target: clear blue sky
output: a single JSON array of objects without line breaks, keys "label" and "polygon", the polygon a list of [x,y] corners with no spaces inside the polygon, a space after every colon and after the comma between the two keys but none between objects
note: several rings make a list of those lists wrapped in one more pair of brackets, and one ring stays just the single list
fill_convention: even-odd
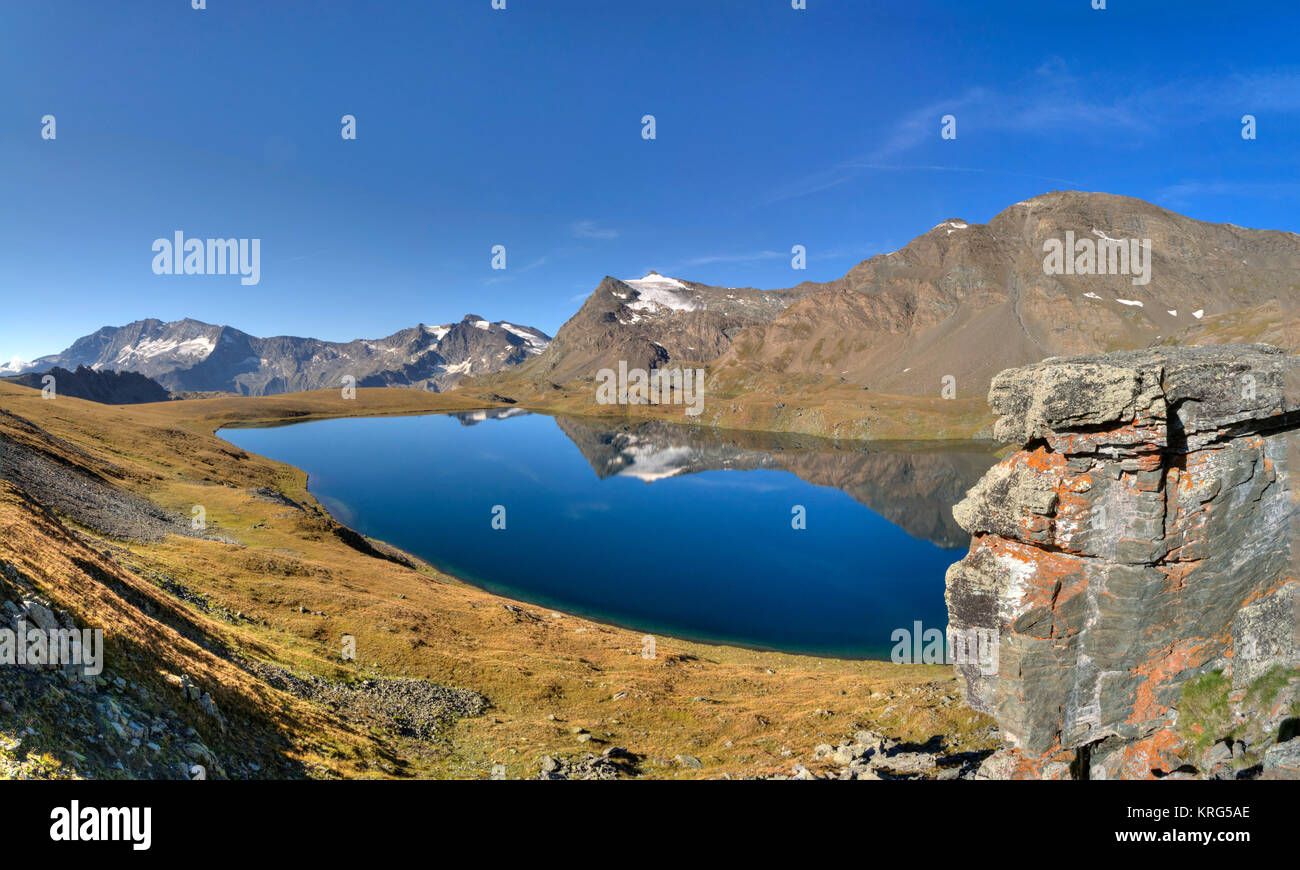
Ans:
[{"label": "clear blue sky", "polygon": [[[483,0],[400,2],[212,0],[199,12],[185,0],[45,0],[0,7],[0,360],[56,352],[82,334],[148,316],[227,323],[258,335],[297,334],[344,341],[475,314],[556,330],[605,274],[635,278],[650,269],[715,285],[777,287],[838,277],[867,256],[895,249],[947,217],[984,222],[1009,204],[1058,188],[1134,195],[1202,219],[1299,232],[1300,14],[1293,2],[1112,0],[1099,12],[1086,0],[896,0],[810,0],[804,12],[781,0],[510,0],[502,13]],[[150,245],[178,229],[189,235],[262,239],[262,283],[244,288],[235,277],[155,277]],[[796,243],[808,248],[808,271],[792,271],[789,250]],[[508,270],[490,270],[492,245],[507,245]],[[358,117],[357,141],[340,138],[340,116]],[[957,116],[957,140],[940,139],[940,116]],[[1240,117],[1258,117],[1258,140],[1242,140]],[[57,117],[57,140],[41,140],[40,118]],[[658,139],[641,139],[641,117],[656,115]]]}]

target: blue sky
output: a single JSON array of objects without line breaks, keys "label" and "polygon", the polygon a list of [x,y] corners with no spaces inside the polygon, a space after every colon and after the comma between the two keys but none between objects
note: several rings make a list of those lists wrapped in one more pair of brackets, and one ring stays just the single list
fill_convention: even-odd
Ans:
[{"label": "blue sky", "polygon": [[[0,16],[0,360],[56,352],[82,334],[147,316],[226,323],[258,335],[297,334],[344,341],[474,314],[556,330],[605,274],[636,278],[650,269],[715,285],[773,287],[837,278],[865,257],[896,249],[947,217],[983,222],[1013,203],[1056,188],[1136,195],[1200,219],[1300,232],[1300,63],[1294,43],[1300,20],[1295,4],[1112,0],[1099,12],[1086,0],[1003,0],[999,2],[812,0],[799,12],[786,0],[518,0],[495,12],[489,0],[402,2],[211,0],[198,12],[185,0],[6,2]],[[178,230],[190,237],[261,238],[261,282],[248,288],[230,276],[154,276],[151,243]],[[807,271],[791,270],[789,249],[799,243],[809,251]],[[1258,139],[1241,139],[1241,115],[1257,116]],[[357,140],[339,136],[343,114],[357,116]],[[957,116],[957,139],[939,137],[943,114]],[[507,246],[507,270],[490,269],[495,244]],[[57,140],[41,139],[41,117],[56,116]],[[657,139],[641,138],[641,117],[656,116]]]}]

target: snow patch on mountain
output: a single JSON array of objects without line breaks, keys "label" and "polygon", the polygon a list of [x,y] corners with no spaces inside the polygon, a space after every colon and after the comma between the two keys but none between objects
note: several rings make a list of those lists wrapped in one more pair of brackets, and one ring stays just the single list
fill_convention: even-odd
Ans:
[{"label": "snow patch on mountain", "polygon": [[690,287],[677,280],[652,272],[643,278],[623,280],[623,283],[633,288],[637,293],[637,301],[627,303],[626,307],[637,310],[654,311],[657,307],[677,311],[694,311],[699,307],[696,303],[678,293],[679,290],[690,291]]},{"label": "snow patch on mountain", "polygon": [[549,342],[536,332],[526,327],[521,327],[511,323],[502,321],[501,325],[503,329],[523,339],[530,344],[544,346]]},{"label": "snow patch on mountain", "polygon": [[113,362],[118,364],[129,363],[153,358],[172,353],[178,356],[205,358],[215,349],[215,342],[205,337],[197,337],[186,341],[170,340],[146,340],[135,346],[127,346],[121,350]]},{"label": "snow patch on mountain", "polygon": [[535,355],[542,353],[550,343],[543,335],[527,327],[523,327],[503,321],[500,324],[503,329],[516,336],[523,339],[526,343],[525,353]]}]

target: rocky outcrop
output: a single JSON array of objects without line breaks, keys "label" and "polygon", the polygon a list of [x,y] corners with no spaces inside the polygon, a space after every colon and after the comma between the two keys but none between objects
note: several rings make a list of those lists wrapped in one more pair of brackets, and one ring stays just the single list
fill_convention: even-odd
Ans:
[{"label": "rocky outcrop", "polygon": [[969,554],[948,571],[946,595],[953,639],[994,638],[997,656],[976,656],[956,642],[956,666],[972,706],[996,717],[1007,745],[984,764],[983,775],[997,777],[1104,778],[1285,775],[1294,764],[1300,695],[1300,358],[1261,344],[1156,349],[1048,360],[998,375],[988,397],[998,415],[997,437],[1022,446],[987,473],[953,511],[958,523],[973,536]]}]

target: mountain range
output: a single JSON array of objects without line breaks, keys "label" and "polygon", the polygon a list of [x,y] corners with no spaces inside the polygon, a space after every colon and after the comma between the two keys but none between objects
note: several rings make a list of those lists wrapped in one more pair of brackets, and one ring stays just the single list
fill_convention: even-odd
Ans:
[{"label": "mountain range", "polygon": [[[869,258],[836,282],[798,286],[807,294],[770,323],[744,332],[714,364],[714,375],[722,380],[775,375],[838,378],[884,392],[908,395],[938,395],[944,375],[954,376],[958,391],[983,397],[995,373],[1050,357],[1143,347],[1167,341],[1182,343],[1208,318],[1236,312],[1262,323],[1277,319],[1258,315],[1294,313],[1300,294],[1300,234],[1201,222],[1136,199],[1102,194],[1058,191],[1010,206],[984,225],[955,220],[943,222],[898,251]],[[1124,274],[1049,274],[1044,252],[1052,243],[1072,238],[1080,245],[1116,241],[1146,243],[1149,247],[1149,282]]]},{"label": "mountain range", "polygon": [[76,341],[62,353],[7,367],[12,374],[43,371],[53,367],[139,372],[173,392],[225,392],[251,396],[339,387],[348,375],[361,387],[399,386],[438,391],[449,389],[464,375],[489,373],[518,364],[544,351],[551,338],[537,329],[502,321],[490,322],[471,314],[456,323],[434,326],[419,325],[380,339],[337,342],[286,336],[259,338],[228,326],[218,326],[190,319],[168,322],[148,318],[119,327],[105,327]]},{"label": "mountain range", "polygon": [[[0,374],[77,367],[141,372],[174,392],[230,392],[247,396],[336,387],[347,374],[361,386],[399,386],[441,391],[466,384],[531,407],[578,408],[595,402],[590,384],[602,368],[707,366],[710,396],[729,400],[724,414],[716,403],[703,422],[839,434],[846,421],[875,417],[889,396],[937,400],[948,383],[956,397],[981,403],[996,372],[1052,357],[1158,345],[1261,341],[1300,351],[1300,234],[1203,222],[1130,197],[1070,191],[1053,192],[1014,204],[983,225],[949,218],[896,251],[864,260],[839,279],[772,290],[709,285],[652,272],[642,278],[605,278],[552,339],[537,329],[468,316],[457,324],[412,327],[382,339],[338,343],[291,337],[257,338],[232,328],[193,321],[142,320],[85,336],[61,354],[0,368]],[[1094,268],[1052,268],[1047,254],[1055,244],[1095,250]],[[1107,273],[1106,248],[1121,243],[1144,272]],[[756,422],[743,416],[763,406]]]},{"label": "mountain range", "polygon": [[[1201,222],[1137,199],[1100,193],[1052,192],[1008,207],[984,225],[948,218],[899,250],[863,261],[837,280],[768,291],[713,287],[653,273],[637,281],[605,278],[544,352],[520,366],[486,380],[498,392],[528,393],[528,385],[584,382],[617,359],[642,367],[708,363],[712,394],[763,396],[821,383],[848,385],[884,394],[939,398],[945,378],[951,375],[958,395],[982,399],[995,373],[1053,356],[1172,344],[1266,339],[1299,350],[1300,234]],[[1082,274],[1050,269],[1046,254],[1054,243],[1094,249],[1098,272],[1110,265],[1103,252],[1112,244],[1143,246],[1148,274]]]}]

